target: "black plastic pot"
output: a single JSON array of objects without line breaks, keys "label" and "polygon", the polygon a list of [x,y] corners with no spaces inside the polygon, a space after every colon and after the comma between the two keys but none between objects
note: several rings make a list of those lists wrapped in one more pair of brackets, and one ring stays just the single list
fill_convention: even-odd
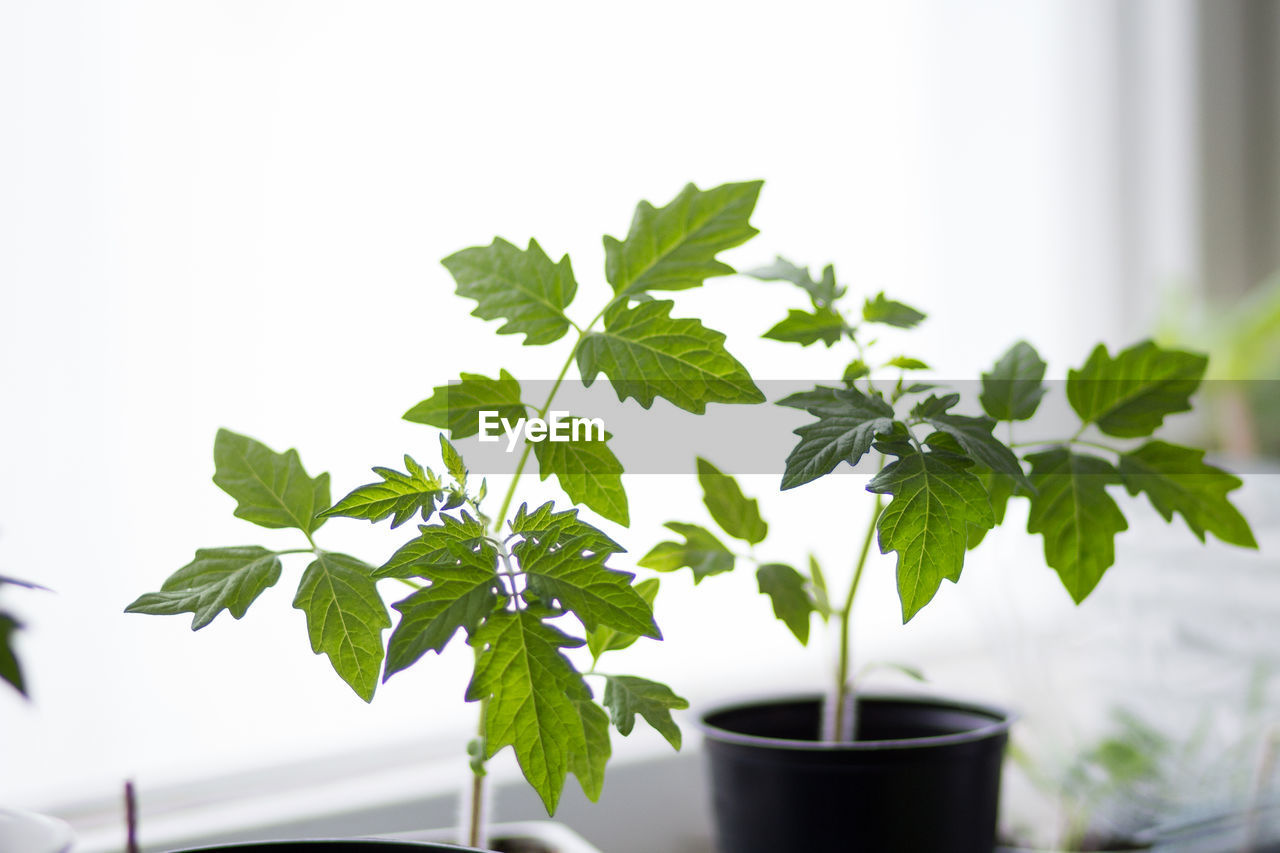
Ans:
[{"label": "black plastic pot", "polygon": [[473,848],[438,843],[365,839],[317,840],[290,840],[236,843],[188,848],[172,851],[172,853],[466,853],[482,853]]},{"label": "black plastic pot", "polygon": [[702,722],[710,768],[718,846],[723,853],[798,853],[914,851],[921,853],[992,853],[995,843],[1001,767],[1011,719],[1007,712],[971,704],[916,697],[863,697],[859,703],[859,740],[847,743],[818,742],[821,700],[806,698],[735,706],[707,713]]}]

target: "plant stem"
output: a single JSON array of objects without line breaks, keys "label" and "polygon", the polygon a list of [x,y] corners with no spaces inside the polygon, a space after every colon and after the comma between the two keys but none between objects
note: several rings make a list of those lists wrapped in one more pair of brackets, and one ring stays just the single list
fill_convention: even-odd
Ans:
[{"label": "plant stem", "polygon": [[[585,329],[579,329],[579,334],[550,391],[537,415],[540,419],[545,417],[570,367],[573,363],[577,350],[583,339],[589,334],[608,308],[618,299],[614,298],[590,322]],[[532,449],[532,444],[527,441],[504,497],[499,512],[495,518],[493,531],[497,532],[505,520],[518,484]],[[573,328],[578,328],[575,323]]]},{"label": "plant stem", "polygon": [[[481,847],[488,840],[484,838],[484,774],[483,761],[475,761],[472,766],[473,774],[470,792],[470,803],[468,835],[468,844],[473,847]],[[570,321],[579,334],[547,396],[537,416],[544,419],[575,358],[578,347],[608,309],[620,297],[614,297],[583,329]],[[497,534],[505,522],[518,485],[532,449],[532,444],[525,441],[525,446],[502,501],[499,511],[492,521],[491,533]],[[484,737],[484,723],[488,702],[481,699],[478,730],[482,745]],[[504,556],[504,561],[510,574],[509,560]],[[514,599],[514,576],[512,577]]]},{"label": "plant stem", "polygon": [[837,742],[852,740],[856,736],[855,713],[851,703],[857,699],[852,696],[849,679],[850,659],[850,631],[854,601],[867,561],[876,526],[882,507],[882,496],[877,494],[854,574],[840,617],[841,622],[839,656],[835,694],[827,715],[827,725],[830,730],[826,739]]},{"label": "plant stem", "polygon": [[[467,842],[469,846],[479,848],[488,843],[485,831],[485,822],[484,805],[486,772],[483,765],[486,732],[485,723],[488,703],[488,699],[480,701],[480,710],[477,728],[477,737],[479,744],[479,758],[474,757],[470,763],[472,774],[469,803]],[[477,648],[476,653],[478,659],[480,652]]]}]

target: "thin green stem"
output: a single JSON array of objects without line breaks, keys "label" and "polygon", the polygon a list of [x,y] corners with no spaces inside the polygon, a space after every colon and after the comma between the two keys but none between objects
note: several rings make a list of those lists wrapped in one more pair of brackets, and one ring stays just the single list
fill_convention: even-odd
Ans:
[{"label": "thin green stem", "polygon": [[1119,454],[1125,452],[1121,449],[1104,443],[1072,437],[1067,439],[1031,441],[1012,443],[1007,444],[1012,449],[1019,449],[1033,447],[1045,447],[1079,445]]},{"label": "thin green stem", "polygon": [[[592,319],[585,329],[581,329],[574,323],[574,328],[579,330],[579,334],[552,387],[544,403],[536,414],[540,419],[545,417],[575,358],[578,347],[611,305],[621,297],[615,297]],[[527,441],[502,502],[499,512],[493,519],[495,532],[505,521],[519,482],[532,450],[532,444]]]},{"label": "thin green stem", "polygon": [[840,614],[841,623],[839,657],[835,701],[832,709],[833,719],[833,740],[839,742],[852,738],[855,733],[846,730],[846,724],[849,716],[846,712],[846,706],[850,699],[849,668],[850,664],[850,631],[854,602],[867,561],[877,522],[882,509],[882,496],[877,493],[866,533],[855,569],[854,576]]},{"label": "thin green stem", "polygon": [[[478,760],[472,763],[473,776],[470,793],[470,809],[468,833],[468,844],[473,847],[481,847],[488,841],[484,837],[484,761]],[[578,331],[578,336],[542,406],[538,411],[538,418],[545,418],[574,360],[579,346],[603,316],[606,310],[620,298],[615,296],[583,329],[571,320],[570,324]],[[526,442],[519,461],[504,496],[498,513],[492,520],[491,532],[498,533],[505,522],[517,488],[532,449],[532,443]],[[480,701],[478,733],[482,751],[485,735],[484,721],[487,711],[488,699]],[[499,551],[504,554],[504,563],[511,575],[510,564],[504,544]],[[514,575],[511,574],[514,596]]]}]

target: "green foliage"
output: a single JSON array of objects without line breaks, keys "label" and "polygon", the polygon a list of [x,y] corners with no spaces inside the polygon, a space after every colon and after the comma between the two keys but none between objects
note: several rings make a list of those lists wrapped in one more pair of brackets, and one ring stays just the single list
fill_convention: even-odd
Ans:
[{"label": "green foliage", "polygon": [[[1033,419],[1047,390],[1043,382],[1047,366],[1030,344],[1018,341],[982,377],[981,414],[963,413],[961,394],[940,391],[911,403],[905,399],[937,389],[936,383],[905,383],[905,371],[929,369],[922,360],[900,355],[878,364],[901,371],[893,385],[874,375],[863,323],[913,329],[925,314],[880,292],[862,300],[860,322],[849,322],[841,301],[848,289],[838,286],[830,266],[819,283],[805,268],[780,258],[771,265],[748,273],[761,280],[790,282],[807,294],[812,309],[793,309],[763,337],[806,346],[845,339],[858,350],[842,373],[843,389],[819,385],[776,401],[813,417],[794,431],[799,439],[787,458],[780,488],[790,490],[871,456],[881,468],[865,489],[876,496],[868,530],[842,605],[834,600],[819,561],[809,554],[807,576],[787,563],[757,560],[754,553],[734,554],[710,530],[684,522],[667,524],[687,541],[658,543],[639,564],[664,572],[690,567],[696,580],[731,570],[740,558],[756,563],[758,588],[771,602],[774,613],[802,644],[808,641],[812,614],[840,619],[842,637],[834,708],[825,715],[836,723],[823,737],[842,738],[843,706],[852,693],[847,640],[854,600],[874,537],[882,554],[895,553],[898,591],[904,623],[934,599],[944,580],[959,581],[967,554],[1006,519],[1010,500],[1029,499],[1028,533],[1043,535],[1045,559],[1077,603],[1091,592],[1114,561],[1114,539],[1128,524],[1108,489],[1123,484],[1134,496],[1143,492],[1166,521],[1180,513],[1198,539],[1210,532],[1229,544],[1257,547],[1247,523],[1228,499],[1240,480],[1203,462],[1203,451],[1152,440],[1137,448],[1103,445],[1084,437],[1089,427],[1119,438],[1145,438],[1171,414],[1187,410],[1206,366],[1202,356],[1141,343],[1112,357],[1100,345],[1081,369],[1069,372],[1067,399],[1082,421],[1073,435],[1049,442],[1013,445],[1014,423]],[[699,471],[709,512],[723,531],[756,546],[765,541],[767,526],[744,536],[740,516],[746,500],[731,478],[699,458]],[[995,429],[1004,420],[1010,437],[1002,441]],[[755,501],[750,502],[751,518],[760,517]],[[1101,448],[1114,462],[1093,452]],[[1028,448],[1020,458],[1013,447]]]},{"label": "green foliage", "polygon": [[697,460],[698,479],[703,491],[703,501],[715,522],[729,535],[755,545],[767,536],[768,525],[760,516],[758,501],[745,497],[735,479],[724,474],[709,461],[700,457]]},{"label": "green foliage", "polygon": [[372,701],[384,656],[381,636],[384,629],[391,627],[391,621],[384,603],[377,590],[372,567],[349,555],[316,550],[314,561],[304,571],[293,602],[293,607],[305,613],[312,652],[326,654],[336,672],[365,702]]},{"label": "green foliage", "polygon": [[432,396],[411,408],[404,416],[405,420],[446,429],[455,440],[475,435],[479,432],[479,412],[484,411],[496,411],[499,417],[513,421],[526,415],[526,407],[521,401],[521,389],[517,380],[505,370],[501,370],[498,379],[491,379],[479,374],[461,373],[459,382],[435,388]]},{"label": "green foliage", "polygon": [[[22,666],[13,647],[13,635],[25,626],[11,613],[0,610],[0,681],[7,683],[25,698],[29,698]],[[28,589],[48,591],[46,587],[27,581],[0,575],[0,587],[13,586]]]},{"label": "green foliage", "polygon": [[1019,460],[1010,449],[992,434],[996,421],[986,417],[972,417],[948,413],[960,401],[960,394],[951,394],[944,397],[932,396],[912,408],[911,415],[912,419],[930,426],[954,439],[968,459],[997,473],[1013,477],[1016,483],[1025,487],[1029,485]]},{"label": "green foliage", "polygon": [[549,344],[559,339],[569,330],[570,322],[564,312],[576,294],[577,286],[567,254],[557,263],[550,259],[535,240],[529,240],[528,250],[522,250],[501,238],[495,238],[489,246],[464,249],[444,259],[443,263],[455,280],[458,295],[478,301],[473,315],[487,320],[507,319],[497,334],[525,333],[525,345]]},{"label": "green foliage", "polygon": [[613,437],[606,433],[604,441],[577,439],[561,442],[544,441],[533,445],[539,468],[540,477],[544,480],[554,473],[562,489],[573,502],[582,504],[602,516],[624,526],[629,524],[629,507],[622,480],[623,466],[606,444]]},{"label": "green foliage", "polygon": [[870,450],[876,435],[888,431],[893,423],[894,409],[879,396],[869,396],[854,388],[835,389],[819,386],[812,391],[793,394],[780,401],[780,405],[803,409],[818,418],[816,422],[804,425],[794,431],[801,439],[787,458],[781,489],[790,489],[812,481],[832,471],[843,461],[853,466]]},{"label": "green foliage", "polygon": [[843,336],[846,328],[844,318],[826,306],[810,311],[790,309],[787,318],[781,321],[764,333],[764,337],[783,342],[792,342],[807,346],[821,341],[829,348]]},{"label": "green foliage", "polygon": [[1160,427],[1167,415],[1191,410],[1190,395],[1196,391],[1207,367],[1207,358],[1197,354],[1162,348],[1150,341],[1145,341],[1121,352],[1113,359],[1103,345],[1098,345],[1082,368],[1068,372],[1067,395],[1071,406],[1086,424],[1095,424],[1103,433],[1122,438],[1145,437]]},{"label": "green foliage", "polygon": [[[266,527],[299,529],[306,545],[280,552],[256,546],[197,550],[196,559],[129,606],[131,613],[193,613],[193,629],[207,625],[224,609],[238,620],[266,588],[280,581],[288,555],[310,555],[293,601],[305,614],[309,641],[361,698],[370,701],[379,682],[411,667],[432,651],[440,655],[459,634],[475,649],[475,670],[465,697],[482,705],[483,733],[468,749],[473,772],[483,777],[485,760],[508,745],[550,813],[571,771],[589,798],[599,797],[609,754],[609,723],[627,734],[639,713],[677,747],[681,739],[669,711],[688,705],[666,686],[632,676],[610,676],[602,709],[566,651],[586,645],[594,662],[643,638],[662,638],[652,614],[657,580],[640,581],[608,564],[624,548],[573,510],[521,503],[510,513],[527,459],[536,456],[543,480],[553,476],[571,500],[624,527],[631,520],[621,463],[604,440],[527,442],[495,517],[485,515],[486,481],[473,488],[465,461],[452,441],[478,435],[481,411],[514,421],[532,414],[545,420],[561,381],[540,406],[527,403],[516,376],[501,368],[496,378],[463,372],[405,413],[405,420],[440,428],[442,475],[404,456],[405,471],[376,466],[379,481],[356,487],[331,507],[328,474],[308,477],[295,450],[279,454],[254,440],[222,429],[215,443],[216,483],[237,500],[236,515]],[[555,261],[532,239],[524,250],[501,238],[456,252],[442,261],[461,297],[475,301],[474,317],[501,321],[498,335],[522,334],[524,345],[550,345],[576,330],[560,378],[576,363],[586,385],[603,373],[623,401],[630,396],[647,408],[659,397],[696,414],[712,403],[758,403],[765,399],[744,368],[724,347],[725,336],[694,318],[672,318],[673,302],[654,300],[650,292],[684,290],[735,271],[718,256],[757,234],[749,221],[762,184],[758,180],[701,190],[690,184],[664,208],[641,202],[624,241],[605,236],[605,277],[613,291],[597,317],[580,325],[566,315],[579,289],[569,257]],[[378,568],[352,557],[320,549],[312,535],[334,515],[401,526],[417,515],[425,523]],[[754,503],[708,472],[706,483],[722,521],[747,540],[763,538],[766,528]],[[392,619],[377,584],[396,580],[414,589],[391,605],[399,617],[384,644]],[[834,272],[813,286],[834,297]]]},{"label": "green foliage", "polygon": [[389,641],[383,680],[415,663],[427,651],[441,652],[459,629],[473,634],[481,621],[507,600],[497,573],[498,554],[492,544],[483,541],[477,550],[454,538],[443,547],[447,553],[428,564],[420,564],[416,575],[431,583],[392,606],[402,615]]},{"label": "green foliage", "polygon": [[1132,496],[1145,493],[1153,506],[1167,522],[1175,512],[1181,514],[1192,532],[1203,542],[1207,530],[1224,542],[1242,547],[1257,548],[1257,543],[1247,522],[1227,498],[1228,493],[1240,487],[1243,481],[1228,473],[1203,462],[1204,451],[1152,440],[1133,451],[1119,455],[1119,472],[1126,488]]},{"label": "green foliage", "polygon": [[142,595],[126,608],[126,612],[172,615],[183,613],[193,613],[192,630],[198,630],[206,626],[225,608],[236,620],[242,618],[250,605],[260,594],[279,580],[281,573],[281,562],[277,553],[258,546],[243,546],[197,550],[194,561],[179,569],[163,583],[159,592]]},{"label": "green foliage", "polygon": [[438,517],[440,524],[419,526],[419,536],[402,546],[385,564],[374,571],[375,578],[398,578],[403,579],[423,577],[423,570],[439,563],[447,563],[455,559],[454,545],[460,545],[468,549],[478,549],[486,539],[487,530],[484,525],[463,509],[457,518],[441,513]]},{"label": "green foliage", "polygon": [[881,553],[897,552],[897,584],[905,623],[934,597],[943,579],[959,581],[971,525],[984,529],[992,527],[995,522],[987,494],[980,480],[967,470],[973,464],[967,457],[943,451],[921,452],[908,441],[885,443],[882,451],[900,457],[884,468],[867,486],[867,491],[893,496],[876,523]]},{"label": "green foliage", "polygon": [[638,205],[625,241],[605,236],[606,276],[616,295],[623,296],[657,290],[681,290],[701,286],[706,278],[732,274],[734,269],[718,259],[718,253],[742,244],[759,232],[748,223],[763,182],[754,181],[725,185],[704,191],[691,184],[687,185],[673,201],[663,208],[655,208],[646,201]]},{"label": "green foliage", "polygon": [[815,310],[828,307],[846,292],[846,288],[837,287],[833,265],[828,265],[824,268],[821,280],[813,279],[807,268],[802,268],[779,256],[771,265],[746,271],[745,274],[764,281],[781,281],[790,282],[808,293]]},{"label": "green foliage", "polygon": [[980,401],[984,411],[995,420],[1018,421],[1031,419],[1046,391],[1042,383],[1047,366],[1030,344],[1020,340],[997,361],[991,372],[982,374],[982,390]]},{"label": "green foliage", "polygon": [[[643,635],[621,631],[607,625],[600,625],[594,630],[588,631],[586,639],[588,648],[594,660],[598,661],[604,652],[621,650],[630,646]],[[659,588],[659,580],[655,578],[648,578],[634,584],[634,589],[652,610]]]},{"label": "green foliage", "polygon": [[569,771],[577,778],[584,793],[591,802],[598,801],[603,789],[605,768],[611,755],[611,743],[609,731],[610,721],[608,714],[598,705],[591,701],[576,700],[574,704],[579,713],[583,730],[583,740],[579,748],[569,753]]},{"label": "green foliage", "polygon": [[668,522],[665,526],[685,538],[685,542],[664,541],[657,545],[638,561],[638,566],[661,572],[673,572],[687,566],[691,569],[696,583],[709,576],[733,570],[734,564],[734,555],[715,535],[701,526],[679,522]]},{"label": "green foliage", "polygon": [[688,701],[674,694],[667,685],[634,676],[624,675],[608,675],[606,679],[604,703],[609,710],[613,724],[622,735],[628,735],[634,727],[635,716],[639,714],[676,749],[680,748],[682,741],[681,731],[671,718],[670,711],[688,708]]},{"label": "green foliage", "polygon": [[1032,466],[1031,479],[1036,492],[1032,495],[1027,532],[1043,534],[1046,563],[1057,572],[1075,603],[1081,603],[1096,586],[1105,571],[1114,561],[1114,536],[1128,527],[1123,514],[1105,487],[1120,483],[1119,473],[1109,462],[1095,456],[1076,453],[1061,447],[1026,457]]},{"label": "green foliage", "polygon": [[512,746],[524,776],[538,792],[549,814],[555,811],[573,753],[585,753],[588,745],[577,703],[592,698],[591,690],[561,649],[577,647],[583,643],[568,636],[549,623],[550,610],[530,609],[493,613],[468,641],[479,651],[475,671],[465,697],[470,701],[484,700],[485,755],[488,759],[507,746]]},{"label": "green foliage", "polygon": [[592,537],[577,536],[570,538],[548,536],[527,538],[512,547],[512,553],[519,561],[531,590],[545,603],[555,602],[578,617],[588,632],[604,626],[661,640],[661,635],[652,617],[652,608],[630,584],[635,575],[607,568],[604,564],[609,554],[592,551]]},{"label": "green foliage", "polygon": [[810,628],[810,616],[816,609],[808,591],[808,580],[791,566],[779,563],[771,563],[760,566],[757,572],[758,590],[770,598],[775,616],[783,622],[803,645],[807,645]]},{"label": "green foliage", "polygon": [[382,482],[365,485],[354,490],[332,507],[320,513],[321,517],[341,516],[368,520],[374,523],[392,516],[392,529],[398,527],[420,512],[423,521],[429,520],[437,502],[445,496],[441,482],[429,469],[425,469],[406,454],[404,460],[408,474],[388,468],[376,467],[372,470],[382,478]]},{"label": "green foliage", "polygon": [[236,516],[268,528],[296,528],[309,535],[317,530],[324,522],[317,515],[330,506],[329,474],[322,474],[313,479],[306,474],[296,449],[279,454],[253,439],[221,428],[217,434],[214,447],[215,470],[214,483],[237,501]]},{"label": "green foliage", "polygon": [[866,299],[863,306],[862,313],[864,321],[884,324],[906,329],[913,328],[925,319],[925,314],[903,303],[887,299],[884,293],[880,292],[873,298]]},{"label": "green foliage", "polygon": [[13,649],[12,642],[13,634],[24,626],[11,615],[0,611],[0,679],[9,684],[23,696],[28,696],[21,666]]},{"label": "green foliage", "polygon": [[650,408],[658,396],[685,410],[701,415],[708,403],[759,403],[765,399],[743,366],[723,346],[725,335],[706,328],[697,319],[678,319],[669,316],[673,301],[653,300],[630,307],[619,301],[604,313],[604,330],[584,336],[577,351],[577,362],[584,383],[590,386],[601,372],[611,381],[620,401],[632,396],[643,408]]}]

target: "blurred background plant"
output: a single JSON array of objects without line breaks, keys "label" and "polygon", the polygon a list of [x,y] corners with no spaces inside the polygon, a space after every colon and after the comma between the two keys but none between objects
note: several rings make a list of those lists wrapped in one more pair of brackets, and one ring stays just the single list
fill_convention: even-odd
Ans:
[{"label": "blurred background plant", "polygon": [[1210,415],[1207,426],[1218,448],[1234,456],[1280,456],[1280,371],[1280,271],[1276,272],[1235,300],[1209,299],[1202,289],[1196,293],[1181,292],[1170,297],[1159,325],[1159,338],[1164,344],[1196,347],[1211,355],[1205,386]]}]

